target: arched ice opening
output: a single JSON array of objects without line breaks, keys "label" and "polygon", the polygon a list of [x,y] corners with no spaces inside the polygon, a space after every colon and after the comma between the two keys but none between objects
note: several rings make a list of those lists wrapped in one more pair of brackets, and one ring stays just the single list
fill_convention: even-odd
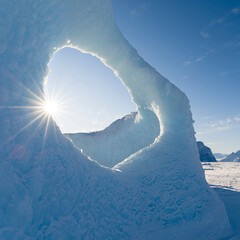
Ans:
[{"label": "arched ice opening", "polygon": [[[153,111],[147,110],[136,112],[136,107],[131,100],[130,96],[126,88],[114,74],[111,69],[108,68],[98,59],[89,54],[83,53],[76,49],[68,48],[63,48],[56,52],[50,62],[49,67],[49,73],[45,81],[44,89],[46,106],[51,105],[57,109],[55,113],[53,108],[52,117],[65,135],[71,139],[76,147],[80,149],[86,154],[101,164],[108,167],[112,167],[119,163],[131,155],[153,143],[160,133],[159,121]],[[104,128],[97,130],[92,130],[93,127],[102,126],[105,122]],[[95,122],[101,122],[97,125],[94,125]],[[90,130],[85,130],[88,126]],[[109,121],[110,117],[113,122]]]},{"label": "arched ice opening", "polygon": [[[47,238],[60,239],[158,239],[160,235],[165,239],[196,239],[218,239],[230,236],[231,231],[225,210],[221,202],[205,181],[197,150],[189,102],[184,93],[162,76],[139,56],[137,52],[127,41],[117,27],[109,0],[31,1],[11,1],[3,1],[0,10],[0,15],[4,21],[0,21],[1,56],[0,61],[1,100],[0,123],[1,129],[0,196],[4,196],[0,202],[0,239],[43,239]],[[98,57],[107,66],[111,68],[127,88],[141,115],[146,110],[153,111],[157,117],[161,127],[160,136],[149,146],[145,147],[111,169],[102,167],[78,151],[61,133],[54,122],[43,116],[38,103],[44,101],[43,90],[44,78],[47,74],[47,65],[54,53],[63,46],[70,46]]]}]

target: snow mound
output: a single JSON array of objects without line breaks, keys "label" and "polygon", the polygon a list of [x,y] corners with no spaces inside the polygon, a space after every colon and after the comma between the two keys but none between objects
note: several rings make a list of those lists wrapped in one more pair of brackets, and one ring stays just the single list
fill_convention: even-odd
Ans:
[{"label": "snow mound", "polygon": [[[141,58],[136,51],[125,39],[115,23],[110,0],[38,0],[28,1],[0,0],[0,79],[1,83],[0,94],[0,134],[0,239],[8,240],[17,239],[126,239],[217,239],[229,237],[232,233],[225,209],[222,203],[206,182],[198,154],[189,102],[185,94],[167,80]],[[48,63],[55,52],[65,46],[73,47],[99,57],[105,65],[111,68],[127,88],[138,108],[138,114],[144,118],[144,111],[152,111],[157,117],[161,127],[160,134],[153,143],[138,151],[111,169],[103,167],[80,152],[67,138],[63,136],[53,120],[41,109],[44,98],[43,90],[44,80],[48,73]]]}]

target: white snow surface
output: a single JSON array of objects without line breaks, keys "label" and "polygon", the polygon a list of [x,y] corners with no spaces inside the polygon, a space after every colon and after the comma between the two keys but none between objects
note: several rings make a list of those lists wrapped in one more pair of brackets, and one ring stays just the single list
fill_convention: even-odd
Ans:
[{"label": "white snow surface", "polygon": [[236,234],[235,239],[240,239],[240,177],[239,173],[240,167],[240,163],[234,162],[220,162],[216,163],[202,163],[205,171],[206,178],[208,182],[211,186],[218,194],[224,203],[227,211],[230,222]]},{"label": "white snow surface", "polygon": [[[136,51],[126,40],[117,27],[109,0],[20,0],[0,0],[0,100],[1,104],[0,117],[0,239],[8,240],[57,239],[65,240],[74,239],[125,239],[153,239],[227,239],[233,235],[224,206],[215,192],[209,188],[199,159],[189,102],[185,94],[167,80],[141,58]],[[127,88],[138,108],[138,114],[144,119],[144,110],[152,111],[157,117],[161,127],[160,134],[153,143],[138,151],[112,168],[103,167],[80,152],[60,131],[52,119],[47,119],[37,105],[44,99],[43,88],[44,80],[48,72],[48,63],[55,52],[66,45],[99,57],[105,65],[111,68]]]}]

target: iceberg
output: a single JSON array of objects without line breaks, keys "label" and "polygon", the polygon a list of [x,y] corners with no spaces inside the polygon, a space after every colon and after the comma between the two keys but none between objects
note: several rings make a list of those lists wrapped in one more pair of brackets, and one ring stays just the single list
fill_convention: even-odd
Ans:
[{"label": "iceberg", "polygon": [[159,136],[160,132],[160,127],[159,122],[156,116],[152,111],[148,110],[141,111],[141,116],[138,112],[133,112],[122,118],[115,121],[110,125],[103,130],[94,132],[84,133],[73,133],[63,134],[67,137],[72,140],[72,141],[76,147],[82,150],[82,152],[89,156],[100,164],[107,167],[113,167],[131,155],[153,143],[155,139]]},{"label": "iceberg", "polygon": [[[199,159],[189,102],[185,94],[160,74],[140,57],[138,53],[123,36],[116,24],[110,0],[36,0],[28,1],[0,0],[0,80],[1,84],[0,93],[0,184],[0,239],[8,240],[17,239],[67,239],[165,239],[221,239],[231,237],[232,232],[224,206],[216,194],[208,186]],[[48,73],[48,64],[55,52],[66,46],[97,56],[105,65],[112,69],[126,87],[137,106],[139,123],[148,129],[147,111],[152,113],[159,124],[152,140],[146,135],[150,143],[119,162],[112,160],[112,168],[103,166],[76,148],[70,140],[63,135],[52,118],[46,115],[42,109],[44,98],[43,88],[45,79]],[[127,144],[134,148],[131,138]],[[138,128],[132,130],[135,135]]]}]

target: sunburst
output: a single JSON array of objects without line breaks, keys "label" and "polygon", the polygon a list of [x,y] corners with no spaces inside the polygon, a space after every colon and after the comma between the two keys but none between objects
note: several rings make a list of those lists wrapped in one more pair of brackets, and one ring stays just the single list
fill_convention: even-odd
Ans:
[{"label": "sunburst", "polygon": [[44,103],[43,107],[46,114],[51,115],[53,117],[58,114],[59,110],[59,106],[60,107],[58,102],[54,100],[46,100]]},{"label": "sunburst", "polygon": [[38,87],[37,92],[40,94],[36,94],[36,88],[34,92],[22,84],[23,83],[15,82],[20,88],[24,89],[25,93],[21,96],[17,96],[21,101],[26,103],[26,105],[22,104],[23,105],[14,105],[0,106],[0,108],[5,109],[9,109],[18,111],[22,111],[21,115],[19,115],[21,119],[25,119],[25,125],[23,125],[21,129],[14,133],[7,141],[7,142],[12,140],[25,130],[31,126],[35,123],[37,123],[37,128],[45,126],[44,132],[43,147],[47,135],[50,121],[59,120],[64,113],[64,107],[66,110],[66,104],[61,97],[56,95],[54,96],[44,95],[43,91]]}]

